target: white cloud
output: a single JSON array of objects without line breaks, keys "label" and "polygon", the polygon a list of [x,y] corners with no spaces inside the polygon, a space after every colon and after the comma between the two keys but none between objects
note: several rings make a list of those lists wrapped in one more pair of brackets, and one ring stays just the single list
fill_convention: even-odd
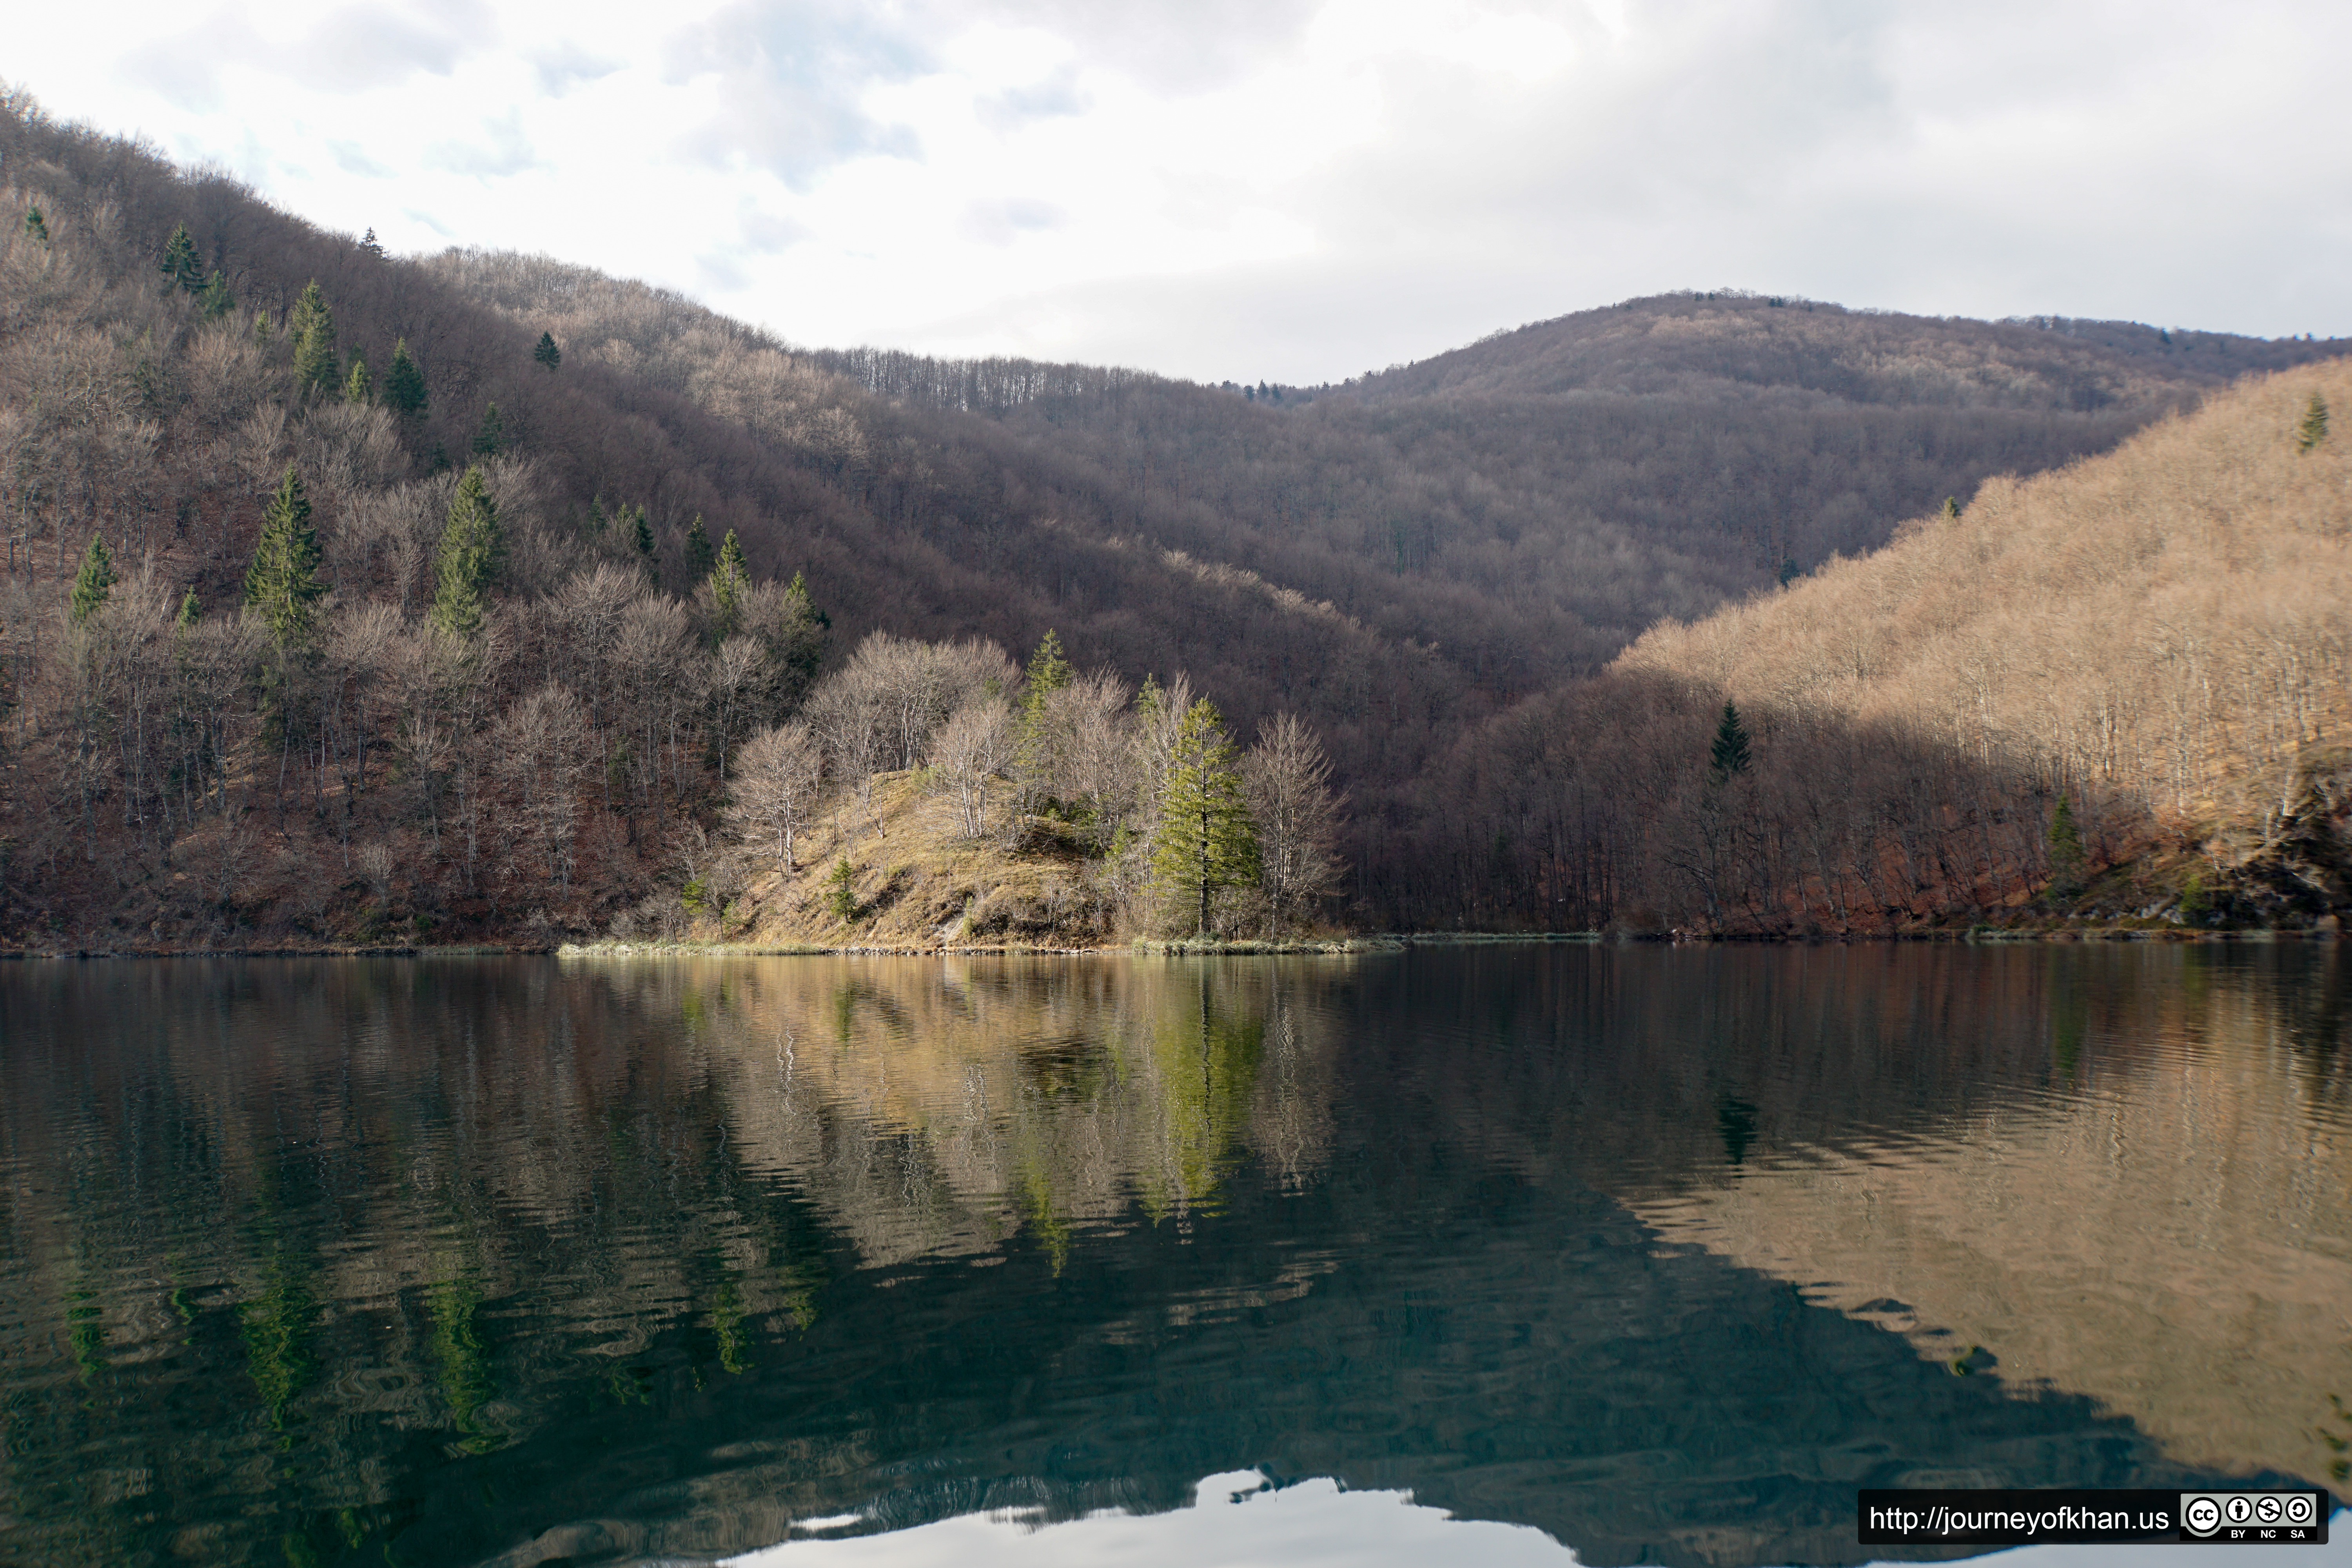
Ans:
[{"label": "white cloud", "polygon": [[347,140],[330,140],[325,144],[340,169],[350,174],[373,179],[392,178],[394,171],[371,158],[354,142]]},{"label": "white cloud", "polygon": [[1007,246],[1023,235],[1061,227],[1068,216],[1059,205],[1033,198],[1009,197],[976,201],[967,205],[959,226],[963,233],[983,244],[998,247]]},{"label": "white cloud", "polygon": [[911,29],[887,9],[847,0],[737,0],[705,20],[682,29],[668,40],[664,52],[667,81],[692,86],[709,111],[677,143],[688,155],[719,169],[765,168],[797,191],[824,172],[862,153],[909,158],[920,155],[917,140],[908,125],[877,120],[865,110],[866,90],[877,82],[906,80],[927,71],[929,55]]},{"label": "white cloud", "polygon": [[574,86],[601,79],[625,68],[622,60],[593,55],[567,40],[551,47],[529,52],[526,57],[535,69],[541,92],[551,97],[561,97]]},{"label": "white cloud", "polygon": [[227,164],[290,209],[405,249],[460,242],[536,250],[693,291],[795,340],[1123,361],[1203,377],[1333,379],[1528,320],[1670,287],[1728,284],[1930,312],[2109,315],[2245,331],[2352,333],[2341,278],[2352,258],[2352,217],[2336,200],[2352,165],[2331,124],[2352,16],[2309,0],[2244,0],[2232,6],[2103,0],[688,0],[667,10],[455,0],[315,8],[281,0],[230,6],[191,26],[184,10],[145,0],[88,16],[57,9],[12,23],[10,67],[56,110]]},{"label": "white cloud", "polygon": [[423,153],[423,166],[486,180],[502,178],[546,165],[524,134],[519,108],[498,119],[485,121],[477,140],[443,140],[427,145]]}]

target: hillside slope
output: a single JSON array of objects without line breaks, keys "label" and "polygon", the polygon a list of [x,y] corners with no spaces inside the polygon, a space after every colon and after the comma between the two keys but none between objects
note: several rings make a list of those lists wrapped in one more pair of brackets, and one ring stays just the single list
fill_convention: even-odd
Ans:
[{"label": "hillside slope", "polygon": [[[976,483],[1004,512],[1047,511],[1068,543],[1122,542],[1252,574],[1428,654],[1471,704],[1509,700],[1598,667],[1659,617],[1691,617],[1824,560],[1885,543],[1895,521],[2000,474],[2038,472],[2100,449],[2238,374],[2326,356],[2329,346],[2074,321],[2044,327],[1895,316],[1725,296],[1664,296],[1559,319],[1340,387],[1251,395],[1130,372],[1015,361],[940,361],[894,353],[800,352],[672,294],[539,258],[455,251],[432,259],[433,271],[523,325],[541,323],[578,352],[691,398],[786,446],[826,445],[883,476],[898,452],[929,471],[932,505],[966,508],[955,492]],[[869,396],[851,398],[827,374],[851,379]]]},{"label": "hillside slope", "polygon": [[[2341,360],[2251,380],[2140,433],[2114,452],[2036,479],[1990,482],[1964,511],[1910,522],[1888,547],[1695,623],[1654,627],[1595,680],[1564,689],[1496,722],[1460,752],[1425,821],[1451,820],[1457,856],[1491,844],[1501,861],[1472,895],[1537,919],[1567,895],[1585,916],[1769,931],[1816,922],[1868,929],[1948,915],[2056,907],[2125,917],[2305,922],[2352,911],[2352,460],[2319,415],[2352,408],[2352,363]],[[1727,777],[1712,745],[1727,700],[1743,714],[1753,761]],[[2099,879],[2101,868],[2150,856],[2163,874]],[[2054,821],[2062,799],[2083,843],[2078,853]]]}]

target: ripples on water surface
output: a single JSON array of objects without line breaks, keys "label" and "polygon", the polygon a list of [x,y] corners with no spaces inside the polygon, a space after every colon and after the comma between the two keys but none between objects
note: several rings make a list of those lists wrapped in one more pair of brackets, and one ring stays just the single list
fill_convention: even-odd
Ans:
[{"label": "ripples on water surface", "polygon": [[1282,1561],[1751,1563],[1854,1562],[1854,1489],[1893,1485],[2134,1486],[2266,1478],[2341,1484],[2352,1401],[2352,1092],[2339,947],[1675,950],[1526,946],[1319,960],[186,961],[6,966],[0,973],[0,1563],[508,1563],[620,1562]]}]

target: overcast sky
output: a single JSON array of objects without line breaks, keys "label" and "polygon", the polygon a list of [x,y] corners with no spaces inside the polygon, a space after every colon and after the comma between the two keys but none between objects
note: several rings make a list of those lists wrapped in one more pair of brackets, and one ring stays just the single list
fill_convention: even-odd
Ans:
[{"label": "overcast sky", "polygon": [[795,342],[1119,362],[1204,379],[1334,380],[1533,320],[1672,288],[1737,287],[1936,314],[2074,314],[2261,333],[2352,334],[2352,142],[2343,133],[2352,5],[2307,0],[698,0],[623,6],[436,0],[349,5],[23,2],[12,7],[0,68],[58,115],[148,137],[176,159],[216,161],[294,213],[412,252],[458,245],[531,250],[678,288]]}]

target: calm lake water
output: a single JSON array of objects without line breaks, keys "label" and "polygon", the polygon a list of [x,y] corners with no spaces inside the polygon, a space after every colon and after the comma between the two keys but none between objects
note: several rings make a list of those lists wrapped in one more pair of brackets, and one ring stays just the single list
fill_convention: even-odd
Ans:
[{"label": "calm lake water", "polygon": [[1854,1563],[1855,1489],[1896,1485],[2146,1486],[2292,1478],[2338,1490],[2352,1408],[2352,1065],[2344,949],[2302,945],[1683,949],[1526,945],[1295,961],[793,959],[92,962],[0,966],[0,1563]]}]

